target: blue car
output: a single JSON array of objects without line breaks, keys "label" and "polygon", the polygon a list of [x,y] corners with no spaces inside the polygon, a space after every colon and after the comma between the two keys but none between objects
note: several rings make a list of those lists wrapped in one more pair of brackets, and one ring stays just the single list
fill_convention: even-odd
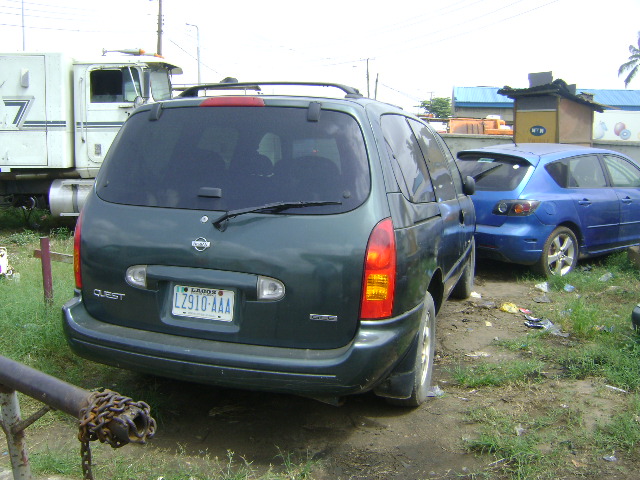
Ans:
[{"label": "blue car", "polygon": [[477,217],[476,242],[477,256],[531,266],[536,272],[546,276],[566,274],[575,268],[578,259],[605,254],[640,243],[640,168],[636,162],[620,153],[603,149],[564,144],[535,143],[531,144],[505,144],[458,152],[458,163],[463,176],[472,176],[476,183],[476,192],[472,197]]}]

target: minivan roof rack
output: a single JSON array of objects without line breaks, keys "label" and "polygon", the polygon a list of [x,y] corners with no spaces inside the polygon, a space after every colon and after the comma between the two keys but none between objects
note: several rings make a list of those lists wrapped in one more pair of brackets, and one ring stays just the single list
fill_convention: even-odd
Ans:
[{"label": "minivan roof rack", "polygon": [[245,82],[202,84],[192,86],[187,88],[178,95],[178,97],[197,97],[199,92],[205,90],[254,90],[258,92],[262,91],[261,86],[312,86],[331,87],[339,89],[346,93],[346,98],[361,98],[362,94],[356,88],[336,83],[312,82],[269,81],[265,82]]}]

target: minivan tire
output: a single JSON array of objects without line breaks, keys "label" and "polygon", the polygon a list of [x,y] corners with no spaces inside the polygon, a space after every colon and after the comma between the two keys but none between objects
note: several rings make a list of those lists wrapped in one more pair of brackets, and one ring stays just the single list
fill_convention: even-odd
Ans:
[{"label": "minivan tire", "polygon": [[414,367],[412,374],[413,386],[411,396],[405,399],[390,398],[386,398],[387,402],[393,405],[408,407],[419,407],[427,398],[431,390],[431,382],[433,370],[433,364],[436,338],[435,333],[436,319],[435,306],[431,294],[427,292],[424,299],[424,306],[416,340],[416,347],[411,350],[415,354]]}]

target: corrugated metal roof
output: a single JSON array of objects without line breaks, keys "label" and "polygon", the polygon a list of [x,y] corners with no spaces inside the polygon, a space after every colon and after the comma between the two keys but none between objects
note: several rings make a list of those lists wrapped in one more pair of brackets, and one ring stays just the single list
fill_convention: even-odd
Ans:
[{"label": "corrugated metal roof", "polygon": [[569,86],[563,79],[557,79],[547,84],[539,84],[528,88],[520,89],[513,89],[510,87],[505,87],[499,90],[498,93],[509,97],[515,99],[522,97],[554,96],[559,96],[577,103],[587,106],[595,111],[602,112],[606,107],[594,101],[592,95],[587,96],[577,93],[575,86]]},{"label": "corrugated metal roof", "polygon": [[[453,92],[453,104],[458,107],[481,107],[508,108],[513,105],[513,100],[503,95],[496,93],[503,87],[484,87],[454,87]],[[575,92],[579,93],[583,92],[590,93],[594,95],[593,101],[596,103],[624,110],[636,110],[640,111],[640,90],[619,89],[593,89],[577,88]]]},{"label": "corrugated metal roof", "polygon": [[590,93],[594,95],[593,101],[600,104],[626,110],[640,110],[640,90],[635,90],[621,89],[617,90],[601,89],[586,89],[578,88],[576,92],[581,92]]},{"label": "corrugated metal roof", "polygon": [[503,95],[498,94],[499,87],[490,87],[454,87],[453,92],[453,104],[458,107],[499,107],[508,108],[513,105],[513,100]]}]

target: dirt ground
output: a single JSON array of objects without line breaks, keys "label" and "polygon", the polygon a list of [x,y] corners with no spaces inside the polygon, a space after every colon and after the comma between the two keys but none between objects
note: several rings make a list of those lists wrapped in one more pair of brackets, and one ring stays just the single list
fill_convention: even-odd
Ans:
[{"label": "dirt ground", "polygon": [[[153,452],[182,450],[185,455],[207,454],[224,460],[230,450],[236,459],[243,458],[259,470],[267,470],[270,465],[282,465],[279,453],[292,453],[294,463],[310,458],[320,461],[312,478],[320,480],[366,480],[478,478],[473,473],[492,472],[493,478],[500,478],[499,459],[490,455],[478,456],[465,452],[462,441],[477,434],[477,425],[467,419],[470,409],[493,407],[513,411],[525,411],[541,404],[570,402],[592,409],[591,422],[607,415],[616,407],[615,393],[610,396],[594,395],[595,386],[588,381],[574,382],[550,380],[525,390],[507,387],[470,390],[455,386],[447,369],[459,363],[496,362],[515,355],[493,345],[493,340],[520,337],[528,332],[522,316],[504,312],[495,307],[507,302],[536,311],[535,298],[542,294],[529,283],[519,283],[516,279],[526,271],[516,266],[480,264],[477,273],[475,290],[480,297],[462,301],[449,301],[438,315],[437,352],[434,382],[444,394],[431,399],[417,409],[403,409],[387,405],[384,401],[369,394],[347,398],[344,404],[338,407],[295,396],[224,390],[162,380],[158,388],[163,392],[172,391],[160,419],[157,435],[144,449]],[[565,478],[591,478],[632,479],[623,475],[625,459],[619,457],[615,466],[602,465],[597,476],[585,466],[590,459],[575,458],[576,474]]]}]

